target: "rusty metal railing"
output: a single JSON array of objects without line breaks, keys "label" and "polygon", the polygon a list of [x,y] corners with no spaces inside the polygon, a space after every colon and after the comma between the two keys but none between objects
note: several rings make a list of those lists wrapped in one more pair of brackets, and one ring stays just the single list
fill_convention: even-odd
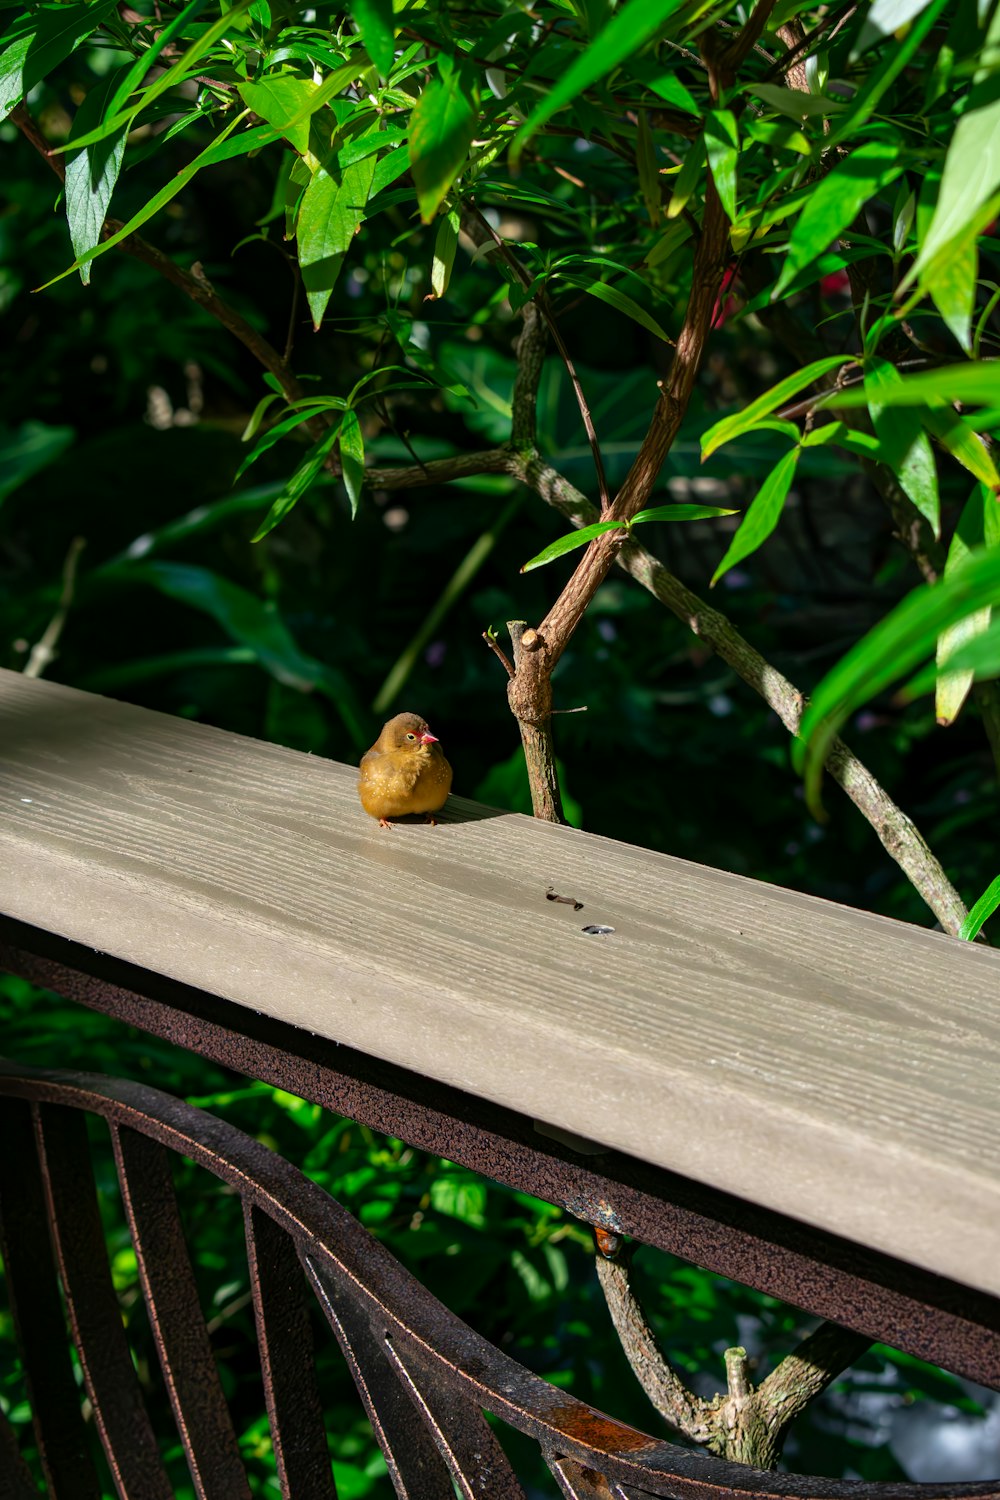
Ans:
[{"label": "rusty metal railing", "polygon": [[[242,1204],[264,1391],[282,1493],[298,1500],[335,1500],[306,1302],[313,1294],[347,1361],[397,1491],[406,1500],[522,1500],[525,1493],[484,1412],[532,1438],[568,1500],[637,1500],[644,1495],[690,1500],[770,1496],[914,1500],[998,1496],[997,1485],[874,1486],[755,1471],[660,1441],[606,1416],[519,1366],[450,1313],[329,1195],[265,1146],[211,1115],[141,1084],[89,1075],[40,1072],[5,1064],[0,1070],[0,1195],[4,1256],[37,1439],[52,1495],[100,1495],[91,1434],[95,1428],[120,1495],[163,1500],[172,1492],[131,1356],[111,1277],[88,1146],[86,1114],[106,1120],[155,1346],[196,1492],[210,1500],[239,1500],[250,1492],[195,1288],[193,1267],[175,1196],[169,1153],[184,1155],[238,1193]],[[8,1436],[0,1442],[0,1493],[25,1497],[37,1493]],[[94,1421],[85,1423],[69,1352],[73,1343]]]}]

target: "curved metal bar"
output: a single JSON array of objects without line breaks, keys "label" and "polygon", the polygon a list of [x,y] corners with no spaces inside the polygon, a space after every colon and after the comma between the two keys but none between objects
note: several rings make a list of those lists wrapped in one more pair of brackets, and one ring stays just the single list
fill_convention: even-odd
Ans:
[{"label": "curved metal bar", "polygon": [[[1000,1500],[1000,1483],[933,1485],[881,1485],[757,1471],[659,1440],[606,1416],[522,1368],[451,1314],[337,1203],[290,1164],[225,1122],[144,1085],[85,1074],[38,1072],[0,1065],[0,1093],[37,1102],[58,1104],[99,1114],[117,1131],[134,1132],[188,1157],[236,1190],[248,1206],[265,1214],[294,1240],[310,1273],[365,1316],[394,1367],[404,1367],[411,1390],[420,1405],[449,1424],[441,1439],[455,1450],[450,1466],[465,1496],[497,1494],[484,1471],[478,1488],[469,1477],[477,1460],[458,1409],[486,1410],[537,1441],[566,1493],[586,1495],[598,1475],[605,1483],[605,1493],[670,1497],[674,1500],[765,1500],[766,1496],[818,1500]],[[449,1416],[441,1411],[449,1396],[455,1408]]]}]

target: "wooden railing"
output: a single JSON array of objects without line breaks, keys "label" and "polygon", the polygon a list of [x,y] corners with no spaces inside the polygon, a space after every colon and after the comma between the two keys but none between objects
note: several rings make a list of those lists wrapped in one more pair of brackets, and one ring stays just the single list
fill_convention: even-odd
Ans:
[{"label": "wooden railing", "polygon": [[[988,1385],[1000,1386],[1000,982],[1000,961],[993,952],[647,852],[457,801],[440,827],[379,830],[356,806],[351,769],[10,674],[0,674],[0,967],[566,1208],[605,1237],[634,1236]],[[2,1074],[5,1256],[51,1493],[96,1495],[85,1455],[96,1428],[122,1494],[162,1496],[161,1435],[149,1437],[108,1279],[78,1116],[82,1110],[109,1121],[147,1305],[197,1494],[238,1497],[232,1433],[191,1293],[163,1151],[182,1151],[232,1185],[243,1198],[268,1409],[285,1495],[331,1493],[306,1339],[275,1339],[274,1327],[302,1327],[302,1287],[311,1286],[347,1356],[399,1495],[517,1496],[517,1481],[481,1414],[485,1410],[533,1437],[565,1496],[831,1494],[831,1482],[757,1472],[641,1436],[528,1375],[446,1312],[336,1205],[290,1166],[225,1125],[138,1085],[33,1074],[11,1063]],[[0,1494],[35,1493],[0,1423]],[[84,1424],[67,1350],[74,1343],[95,1420]],[[932,1493],[998,1494],[982,1484]]]}]

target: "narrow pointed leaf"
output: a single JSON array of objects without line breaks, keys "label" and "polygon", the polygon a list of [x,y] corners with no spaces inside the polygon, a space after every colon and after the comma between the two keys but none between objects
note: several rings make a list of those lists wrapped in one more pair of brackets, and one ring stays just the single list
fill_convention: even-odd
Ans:
[{"label": "narrow pointed leaf", "polygon": [[300,266],[315,329],[319,328],[346,252],[363,219],[374,174],[374,158],[369,156],[340,171],[331,163],[329,170],[323,166],[315,173],[305,193],[299,213],[297,235]]},{"label": "narrow pointed leaf", "polygon": [[[957,718],[974,680],[974,672],[967,668],[956,668],[952,660],[964,645],[987,630],[990,624],[991,610],[986,608],[968,616],[945,629],[937,638],[936,661],[939,673],[935,689],[935,718],[940,725],[949,725]],[[984,507],[996,505],[992,496],[986,497],[978,485],[963,509],[950,544],[944,570],[944,579],[953,578],[975,552],[984,545]]]},{"label": "narrow pointed leaf", "polygon": [[987,919],[995,912],[1000,903],[1000,876],[998,876],[976,902],[963,923],[958,934],[959,938],[970,941],[976,937]]},{"label": "narrow pointed leaf", "polygon": [[[707,430],[701,437],[702,457],[703,461],[724,444],[754,428],[762,417],[766,417],[826,373],[849,362],[841,356],[828,356],[806,366],[787,377],[741,410],[722,419]],[[858,404],[865,405],[863,394]]]},{"label": "narrow pointed leaf", "polygon": [[455,180],[465,165],[475,129],[476,114],[473,102],[463,86],[457,69],[433,80],[425,88],[412,112],[410,138],[410,163],[422,220],[430,223]]},{"label": "narrow pointed leaf", "polygon": [[343,416],[340,428],[340,453],[343,479],[351,505],[352,517],[356,516],[364,480],[364,443],[357,414],[354,410],[346,410]]},{"label": "narrow pointed leaf", "polygon": [[852,223],[863,206],[902,173],[905,164],[896,143],[880,140],[863,143],[814,187],[793,228],[786,257],[772,295],[773,300]]},{"label": "narrow pointed leaf", "polygon": [[[78,151],[69,151],[66,156],[65,191],[65,209],[74,253],[78,258],[97,246],[120,170],[125,148],[126,130],[123,126],[117,133]],[[101,120],[120,75],[120,71],[100,81],[90,89],[77,112],[70,138],[70,147],[75,136],[83,135]],[[82,285],[89,285],[91,270],[90,261],[84,261],[79,268]]]},{"label": "narrow pointed leaf", "polygon": [[730,110],[719,109],[710,111],[705,115],[704,136],[709,165],[722,206],[731,223],[736,220],[737,166],[739,151],[739,136],[735,117]]},{"label": "narrow pointed leaf", "polygon": [[22,18],[0,57],[0,120],[4,119],[32,88],[67,57],[117,9],[116,0],[100,0],[95,4],[72,4],[37,11],[34,16]]},{"label": "narrow pointed leaf", "polygon": [[659,506],[641,510],[632,517],[630,525],[658,521],[686,521],[736,514],[736,510],[691,504],[678,503]]},{"label": "narrow pointed leaf", "polygon": [[[1000,361],[971,361],[942,367],[914,375],[903,374],[898,385],[882,394],[883,404],[898,406],[921,406],[932,401],[991,406],[1000,405]],[[867,405],[864,390],[859,386],[831,393],[824,398],[823,405],[834,409]]]},{"label": "narrow pointed leaf", "polygon": [[747,511],[746,515],[727,551],[712,577],[711,583],[713,587],[727,571],[758,549],[774,530],[780,518],[795,472],[801,449],[797,447],[785,454],[768,475]]},{"label": "narrow pointed leaf", "polygon": [[1000,491],[1000,476],[989,451],[973,429],[949,406],[933,404],[920,411],[920,421],[949,453],[978,480],[994,491]]},{"label": "narrow pointed leaf", "polygon": [[639,304],[616,287],[604,282],[593,282],[583,288],[587,292],[632,319],[664,342],[674,343],[655,319]]},{"label": "narrow pointed leaf", "polygon": [[940,536],[940,504],[935,460],[931,445],[917,414],[909,409],[887,405],[883,399],[885,391],[899,384],[902,378],[890,361],[874,356],[866,362],[864,382],[872,422],[879,441],[879,457],[894,473],[903,490],[931,526],[936,538]]},{"label": "narrow pointed leaf", "polygon": [[524,145],[553,115],[660,34],[665,21],[682,6],[685,0],[628,0],[579,55],[554,86],[550,88],[517,134],[512,145],[511,160],[516,164]]},{"label": "narrow pointed leaf", "polygon": [[440,299],[446,294],[450,279],[458,243],[459,225],[459,215],[457,210],[451,210],[439,220],[432,261],[431,280],[433,297]]},{"label": "narrow pointed leaf", "polygon": [[609,531],[624,529],[624,523],[616,521],[594,523],[559,538],[522,566],[520,571],[524,573],[540,567],[577,548],[584,546],[598,536]]},{"label": "narrow pointed leaf", "polygon": [[863,704],[901,678],[907,677],[922,663],[933,655],[940,632],[979,610],[1000,605],[1000,553],[992,550],[972,555],[954,578],[917,588],[855,646],[818,685],[801,723],[800,740],[792,747],[795,764],[805,775],[809,806],[818,807],[819,777],[831,743],[846,719]]},{"label": "narrow pointed leaf", "polygon": [[976,109],[970,110],[959,119],[950,142],[933,217],[922,242],[916,262],[904,280],[904,286],[925,272],[944,248],[977,227],[980,212],[1000,186],[1000,98]]}]

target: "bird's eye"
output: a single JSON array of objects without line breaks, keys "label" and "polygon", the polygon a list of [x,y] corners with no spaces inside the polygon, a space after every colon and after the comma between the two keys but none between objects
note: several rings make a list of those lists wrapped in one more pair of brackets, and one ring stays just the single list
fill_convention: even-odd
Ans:
[{"label": "bird's eye", "polygon": [[415,741],[416,736],[413,732],[408,732],[405,738],[409,741]]}]

